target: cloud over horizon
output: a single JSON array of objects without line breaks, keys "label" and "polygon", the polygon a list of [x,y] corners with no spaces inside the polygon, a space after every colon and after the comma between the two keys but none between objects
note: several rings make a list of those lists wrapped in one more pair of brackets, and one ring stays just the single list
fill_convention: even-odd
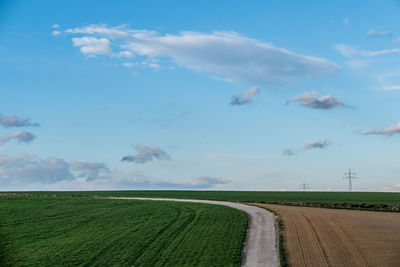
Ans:
[{"label": "cloud over horizon", "polygon": [[102,174],[107,173],[111,172],[110,171],[104,163],[103,163],[81,162],[73,160],[70,164],[72,170],[75,170],[79,172],[78,176],[76,177],[81,178],[85,178],[87,182],[88,181],[92,181],[100,178]]},{"label": "cloud over horizon", "polygon": [[3,184],[18,184],[22,185],[29,183],[49,184],[58,182],[75,180],[74,175],[70,172],[68,163],[62,159],[54,157],[43,159],[36,156],[27,155],[17,156],[10,156],[0,155],[0,182]]},{"label": "cloud over horizon", "polygon": [[5,190],[74,190],[87,190],[138,189],[206,189],[217,185],[230,183],[230,181],[225,179],[206,176],[201,176],[190,179],[172,180],[147,177],[139,172],[125,173],[115,170],[109,170],[106,164],[97,162],[86,162],[72,161],[69,163],[63,159],[54,157],[43,158],[33,155],[24,154],[19,156],[14,156],[0,155],[0,186]]},{"label": "cloud over horizon", "polygon": [[342,103],[340,99],[331,95],[321,96],[323,97],[318,98],[318,93],[316,92],[306,92],[306,93],[296,96],[292,97],[289,101],[293,103],[297,103],[295,102],[301,103],[302,106],[314,109],[321,109],[326,110],[331,109],[337,107],[348,107],[343,103]]},{"label": "cloud over horizon", "polygon": [[246,91],[241,95],[237,93],[233,96],[232,97],[230,105],[241,105],[248,104],[252,102],[250,98],[255,95],[259,94],[260,91],[258,87],[252,87],[247,91]]},{"label": "cloud over horizon", "polygon": [[149,146],[147,146],[143,144],[138,144],[140,145],[132,146],[139,152],[135,155],[130,155],[122,157],[122,161],[132,162],[140,164],[143,164],[150,161],[157,160],[170,160],[171,158],[165,151],[153,144]]},{"label": "cloud over horizon", "polygon": [[316,76],[333,74],[341,68],[337,65],[323,58],[297,54],[288,50],[274,46],[268,43],[246,37],[235,32],[226,32],[216,31],[210,34],[197,32],[183,31],[176,35],[172,34],[162,35],[155,31],[130,29],[125,25],[113,27],[105,24],[95,24],[87,26],[67,29],[66,34],[83,36],[78,38],[72,38],[74,46],[80,47],[81,52],[87,55],[105,55],[114,56],[121,52],[127,51],[134,55],[146,59],[169,58],[177,65],[196,71],[210,73],[227,81],[261,83],[287,83],[304,76]]}]

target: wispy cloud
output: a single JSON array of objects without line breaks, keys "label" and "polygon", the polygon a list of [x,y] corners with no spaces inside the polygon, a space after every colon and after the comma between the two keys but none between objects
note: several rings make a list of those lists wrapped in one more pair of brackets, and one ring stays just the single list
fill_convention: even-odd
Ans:
[{"label": "wispy cloud", "polygon": [[387,128],[383,130],[373,129],[363,132],[359,130],[357,133],[358,134],[371,135],[376,135],[391,136],[395,134],[400,134],[400,122],[399,124],[390,126]]},{"label": "wispy cloud", "polygon": [[232,97],[230,105],[242,105],[251,103],[251,99],[250,98],[254,95],[256,95],[260,92],[259,88],[255,87],[251,87],[248,91],[245,91],[242,95],[236,94],[233,96]]},{"label": "wispy cloud", "polygon": [[282,156],[292,156],[296,153],[292,150],[290,149],[285,149],[284,151],[283,149]]},{"label": "wispy cloud", "polygon": [[75,161],[71,161],[70,165],[72,170],[75,170],[79,172],[78,176],[77,177],[86,179],[86,181],[92,181],[98,179],[103,175],[110,172],[106,165],[107,164],[102,163],[82,162]]},{"label": "wispy cloud", "polygon": [[384,31],[380,31],[373,29],[372,29],[368,31],[367,34],[368,37],[390,37],[388,38],[392,37],[392,33],[390,32]]},{"label": "wispy cloud", "polygon": [[122,161],[134,162],[135,163],[142,164],[151,161],[155,160],[153,159],[160,160],[170,160],[171,158],[165,151],[153,144],[149,146],[147,146],[143,144],[140,144],[133,147],[139,152],[135,155],[130,155],[122,157]]},{"label": "wispy cloud", "polygon": [[[163,58],[170,58],[174,63],[189,69],[202,72],[207,72],[229,81],[234,81],[260,83],[286,83],[303,76],[315,76],[331,74],[339,70],[339,66],[325,59],[311,56],[297,54],[288,50],[274,46],[270,44],[246,37],[234,32],[215,32],[211,33],[185,32],[176,35],[170,34],[162,35],[155,31],[131,29],[124,25],[115,27],[101,24],[75,28],[66,30],[66,34],[85,35],[79,38],[73,38],[74,45],[81,47],[81,52],[85,54],[100,54],[112,56],[118,54],[121,50],[129,51],[133,54],[150,59]],[[114,51],[111,53],[111,46]]]},{"label": "wispy cloud", "polygon": [[125,62],[121,64],[123,65],[121,66],[127,67],[125,68],[130,68],[134,66],[136,64],[129,62]]},{"label": "wispy cloud", "polygon": [[342,44],[337,44],[336,46],[335,44],[335,49],[341,54],[346,57],[351,58],[359,57],[363,57],[367,58],[379,56],[390,54],[395,54],[400,53],[400,49],[398,48],[387,49],[372,51],[359,49],[353,46]]},{"label": "wispy cloud", "polygon": [[304,147],[304,149],[308,150],[311,149],[319,148],[320,149],[326,148],[328,145],[329,144],[327,140],[323,139],[323,140],[314,141],[307,143]]},{"label": "wispy cloud", "polygon": [[22,142],[24,143],[28,143],[35,139],[35,136],[31,133],[24,131],[16,131],[16,132],[0,137],[0,143],[6,143],[12,140],[15,140],[20,143]]},{"label": "wispy cloud", "polygon": [[289,101],[293,103],[297,103],[295,102],[301,103],[302,106],[314,109],[322,109],[326,110],[331,109],[337,107],[347,107],[339,98],[329,95],[323,96],[319,98],[318,97],[318,93],[316,92],[306,92],[306,93],[291,98]]},{"label": "wispy cloud", "polygon": [[400,85],[386,85],[388,86],[384,86],[383,89],[383,90],[388,91],[395,91],[400,90]]},{"label": "wispy cloud", "polygon": [[0,125],[2,125],[4,127],[37,127],[40,125],[37,123],[32,123],[30,118],[28,117],[19,117],[15,115],[11,115],[5,116],[0,113]]}]

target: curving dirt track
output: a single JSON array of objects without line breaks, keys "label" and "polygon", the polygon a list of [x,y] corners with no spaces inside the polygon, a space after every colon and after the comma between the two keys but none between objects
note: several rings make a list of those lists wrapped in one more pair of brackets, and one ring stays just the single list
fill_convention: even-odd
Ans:
[{"label": "curving dirt track", "polygon": [[263,266],[274,267],[279,266],[277,247],[276,228],[275,219],[273,215],[265,210],[257,207],[237,203],[221,201],[186,199],[147,198],[125,197],[108,197],[115,199],[127,199],[146,200],[171,201],[201,203],[228,206],[243,211],[249,215],[249,228],[247,233],[246,242],[243,252],[242,266],[251,267],[259,267]]},{"label": "curving dirt track", "polygon": [[258,206],[265,207],[278,213],[284,222],[285,227],[284,234],[289,266],[400,266],[400,213],[377,212],[350,210],[340,210],[317,208],[300,207],[266,204],[257,204]]}]

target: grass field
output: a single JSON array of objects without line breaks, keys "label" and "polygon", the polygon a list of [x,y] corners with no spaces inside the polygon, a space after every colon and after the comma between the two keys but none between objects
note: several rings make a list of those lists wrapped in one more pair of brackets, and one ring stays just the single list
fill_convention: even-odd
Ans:
[{"label": "grass field", "polygon": [[241,253],[247,229],[247,216],[242,212],[222,206],[186,203],[84,198],[42,197],[17,197],[1,196],[0,201],[0,266],[140,266],[239,266],[241,261]]},{"label": "grass field", "polygon": [[30,192],[28,193],[49,194],[83,196],[104,196],[149,197],[174,198],[186,198],[199,199],[220,200],[246,202],[292,202],[315,203],[332,203],[377,204],[400,205],[400,193],[365,192],[285,192],[263,191],[191,191],[171,190],[137,191],[134,190],[130,191],[87,191],[65,192]]},{"label": "grass field", "polygon": [[259,191],[254,192],[244,191],[82,191],[80,192],[29,192],[29,193],[53,195],[78,196],[115,196],[138,197],[184,198],[201,199],[247,202],[286,204],[290,205],[326,207],[337,208],[349,208],[375,210],[400,211],[400,193],[363,192],[277,192],[267,191],[263,192]]}]

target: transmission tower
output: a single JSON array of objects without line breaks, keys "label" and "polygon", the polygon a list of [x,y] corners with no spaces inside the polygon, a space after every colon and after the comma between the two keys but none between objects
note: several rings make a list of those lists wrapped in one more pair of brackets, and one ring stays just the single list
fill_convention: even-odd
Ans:
[{"label": "transmission tower", "polygon": [[353,171],[352,173],[350,168],[349,171],[345,173],[343,179],[348,180],[349,192],[352,192],[352,181],[353,179],[357,179],[356,175]]},{"label": "transmission tower", "polygon": [[300,188],[299,189],[303,191],[307,191],[305,190],[309,188],[308,184],[304,183],[306,182],[304,180],[302,184],[300,184]]}]

